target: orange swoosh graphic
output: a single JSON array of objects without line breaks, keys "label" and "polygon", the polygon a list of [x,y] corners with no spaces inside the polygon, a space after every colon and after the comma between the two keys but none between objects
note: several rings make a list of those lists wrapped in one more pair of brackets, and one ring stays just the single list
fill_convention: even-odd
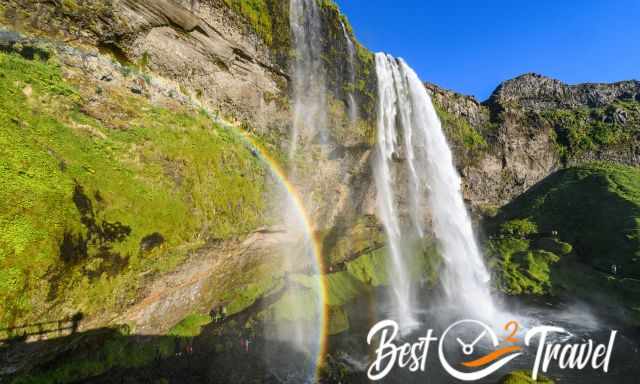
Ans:
[{"label": "orange swoosh graphic", "polygon": [[461,363],[467,367],[477,367],[485,365],[495,360],[504,355],[515,351],[522,350],[522,347],[516,346],[512,346],[503,348],[497,350],[484,356],[472,361]]}]

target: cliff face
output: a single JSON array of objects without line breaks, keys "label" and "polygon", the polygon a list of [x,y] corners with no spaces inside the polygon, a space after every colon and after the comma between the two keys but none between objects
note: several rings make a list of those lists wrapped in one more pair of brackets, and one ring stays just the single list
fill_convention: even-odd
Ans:
[{"label": "cliff face", "polygon": [[[263,319],[277,316],[263,306],[263,297],[280,298],[289,275],[304,282],[307,265],[295,265],[285,272],[281,249],[294,248],[283,229],[273,225],[272,177],[252,147],[231,133],[240,131],[256,141],[285,168],[296,169],[295,181],[316,228],[328,270],[331,333],[349,329],[349,302],[387,282],[385,240],[376,213],[371,161],[375,146],[376,82],[373,55],[356,42],[346,20],[331,1],[319,1],[322,28],[320,45],[327,81],[328,139],[321,143],[316,134],[301,135],[301,155],[289,158],[293,52],[287,0],[255,0],[249,8],[240,0],[54,0],[48,1],[0,0],[0,23],[10,33],[0,32],[3,142],[10,143],[11,158],[0,171],[7,173],[0,224],[7,237],[0,237],[4,312],[1,328],[42,320],[58,320],[82,309],[86,317],[80,329],[125,323],[141,334],[164,333],[193,312],[204,313],[223,304],[233,313]],[[529,74],[502,83],[485,103],[426,83],[437,109],[463,179],[466,200],[478,214],[491,214],[558,169],[599,159],[638,166],[640,122],[640,82],[568,86],[550,78]],[[438,260],[435,243],[428,239],[411,277],[432,283],[437,282]],[[351,97],[359,107],[356,116],[349,116]],[[355,46],[351,59],[349,38]],[[548,222],[543,231],[555,230]]]},{"label": "cliff face", "polygon": [[[124,153],[92,153],[96,164],[116,163],[124,173],[106,176],[102,167],[85,165],[79,176],[64,169],[45,182],[66,185],[57,196],[65,210],[56,218],[61,224],[46,237],[46,261],[33,268],[38,247],[12,252],[8,263],[26,260],[15,268],[2,271],[13,283],[4,293],[3,324],[9,326],[32,323],[35,319],[56,320],[83,311],[82,329],[117,323],[128,323],[141,333],[164,332],[192,311],[206,312],[212,307],[224,303],[234,312],[242,311],[279,286],[285,273],[276,259],[287,237],[278,227],[270,228],[273,200],[267,191],[273,182],[266,169],[253,170],[254,154],[234,139],[217,149],[220,132],[227,141],[227,128],[214,124],[213,133],[198,138],[191,130],[207,124],[203,110],[216,120],[222,118],[251,136],[285,166],[291,122],[291,47],[288,2],[265,0],[259,10],[247,8],[237,1],[143,1],[139,0],[41,2],[5,0],[0,1],[0,22],[5,30],[0,36],[3,65],[35,67],[7,91],[56,98],[55,90],[30,88],[26,84],[39,81],[50,72],[77,97],[60,99],[65,111],[53,116],[63,128],[56,132],[47,131],[54,142],[63,141],[62,134],[71,134],[68,148],[50,148],[52,160],[72,164],[87,135],[101,146],[114,141]],[[303,137],[310,151],[296,161],[298,187],[314,220],[330,264],[344,263],[381,247],[380,227],[373,216],[373,192],[369,161],[373,139],[375,73],[371,54],[354,40],[355,54],[349,59],[347,38],[354,39],[348,24],[332,2],[321,2],[323,60],[327,73],[330,148],[316,144],[314,137]],[[174,217],[167,228],[152,223],[164,221],[147,212],[173,211],[176,207],[191,218]],[[13,135],[14,125],[53,112],[24,108],[26,115],[1,129]],[[140,190],[115,192],[114,185],[131,183],[121,178],[127,172],[141,179]],[[173,152],[169,145],[175,128],[189,131],[181,137],[184,151]],[[100,237],[115,222],[128,233],[114,239]],[[354,129],[346,110],[351,96],[359,106]],[[46,225],[41,211],[30,212],[35,228]],[[35,195],[33,190],[23,185],[12,192],[24,196]],[[151,182],[143,170],[160,168],[158,178]],[[77,102],[81,124],[66,109]],[[38,140],[30,136],[24,140],[37,155]],[[142,199],[145,188],[155,189],[161,196]],[[124,130],[143,141],[122,138],[119,130]],[[32,240],[15,237],[7,247]],[[13,169],[7,177],[19,179],[20,169]],[[163,195],[171,196],[168,206],[162,208]],[[120,213],[123,206],[129,206],[131,216]],[[151,138],[146,134],[148,126],[156,127]],[[305,271],[306,265],[296,265],[293,272]],[[155,209],[136,203],[149,200]],[[74,195],[74,179],[82,193]],[[34,199],[45,201],[54,197],[39,196]],[[16,54],[27,61],[13,61]],[[122,299],[108,300],[104,295]]]},{"label": "cliff face", "polygon": [[33,32],[80,44],[113,56],[123,63],[144,67],[164,77],[177,81],[192,95],[214,110],[224,111],[225,115],[250,122],[258,128],[287,126],[286,107],[276,101],[286,97],[287,79],[286,66],[278,64],[278,58],[247,25],[243,18],[231,10],[222,0],[202,1],[192,10],[190,1],[139,1],[133,0],[85,1],[43,2],[19,1],[3,1],[5,21],[14,29]]},{"label": "cliff face", "polygon": [[465,195],[476,212],[483,215],[484,252],[492,268],[497,288],[509,294],[557,294],[585,300],[624,315],[626,321],[637,323],[639,317],[637,307],[638,246],[635,236],[629,236],[637,225],[637,201],[640,125],[640,81],[628,81],[611,84],[589,84],[567,85],[557,80],[533,74],[526,74],[500,84],[487,101],[480,103],[474,99],[427,84],[455,152],[457,164],[464,179]]},{"label": "cliff face", "polygon": [[466,197],[474,207],[491,210],[504,204],[552,172],[562,167],[597,160],[607,160],[633,165],[639,163],[637,137],[640,114],[640,82],[628,81],[612,84],[591,84],[567,85],[557,80],[534,74],[527,74],[500,84],[487,101],[481,103],[470,97],[457,94],[430,84],[426,85],[439,111],[443,125],[455,150],[459,169],[464,178]]},{"label": "cliff face", "polygon": [[631,100],[640,101],[640,81],[626,81],[610,84],[589,84],[567,85],[558,80],[533,73],[529,73],[501,83],[484,104],[494,107],[517,105],[524,109],[540,112],[544,110],[557,109],[572,109],[584,107],[596,108],[609,106],[617,100]]}]

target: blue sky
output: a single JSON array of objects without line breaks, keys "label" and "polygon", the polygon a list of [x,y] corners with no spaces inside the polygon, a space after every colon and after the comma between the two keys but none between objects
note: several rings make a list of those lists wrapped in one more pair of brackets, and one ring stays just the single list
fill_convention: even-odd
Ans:
[{"label": "blue sky", "polygon": [[356,37],[372,51],[384,51],[403,58],[416,70],[422,79],[485,100],[500,82],[526,72],[537,72],[569,83],[592,82],[610,82],[629,79],[640,79],[640,0],[538,0],[534,1],[514,0],[487,0],[483,1],[457,0],[440,1],[422,0],[336,0],[353,25]]}]

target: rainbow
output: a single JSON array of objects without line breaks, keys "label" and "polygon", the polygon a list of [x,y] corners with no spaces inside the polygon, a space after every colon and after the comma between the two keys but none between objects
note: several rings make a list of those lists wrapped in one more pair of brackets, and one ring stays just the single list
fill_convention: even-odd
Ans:
[{"label": "rainbow", "polygon": [[324,272],[327,271],[326,267],[322,254],[322,246],[316,234],[315,228],[304,206],[303,201],[297,189],[289,179],[287,174],[278,161],[270,155],[268,150],[262,145],[247,131],[235,125],[231,124],[216,117],[211,117],[215,122],[221,126],[228,129],[235,134],[246,144],[251,147],[257,157],[265,164],[276,179],[285,189],[292,203],[296,213],[302,221],[305,234],[312,244],[312,251],[318,274],[318,302],[320,306],[319,311],[321,315],[318,333],[318,341],[315,362],[315,374],[317,379],[321,369],[324,365],[324,358],[327,352],[329,329],[328,288],[328,284],[326,276]]}]

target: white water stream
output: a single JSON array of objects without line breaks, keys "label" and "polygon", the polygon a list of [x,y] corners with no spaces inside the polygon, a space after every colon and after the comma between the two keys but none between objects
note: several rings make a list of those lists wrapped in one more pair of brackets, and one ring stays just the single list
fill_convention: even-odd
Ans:
[{"label": "white water stream", "polygon": [[[415,322],[413,301],[415,297],[409,277],[411,253],[415,251],[406,246],[412,237],[424,237],[424,221],[430,211],[432,222],[432,229],[439,243],[445,265],[442,281],[449,303],[466,314],[483,318],[493,317],[495,307],[488,287],[489,275],[474,237],[471,221],[463,201],[461,190],[461,180],[455,169],[451,152],[431,100],[418,76],[403,60],[380,53],[376,55],[379,99],[378,110],[378,154],[374,168],[378,197],[378,210],[387,234],[391,258],[392,278],[396,317],[400,323],[409,326]],[[398,187],[400,167],[406,167],[401,171],[408,175],[408,198],[410,223],[403,225],[398,208],[398,193],[404,189]]]}]

